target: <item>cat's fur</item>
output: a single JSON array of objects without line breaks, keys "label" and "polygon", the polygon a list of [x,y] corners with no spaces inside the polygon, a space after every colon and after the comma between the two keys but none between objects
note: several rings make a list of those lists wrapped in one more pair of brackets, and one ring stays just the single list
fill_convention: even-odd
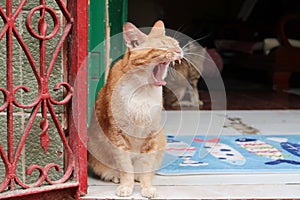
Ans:
[{"label": "cat's fur", "polygon": [[121,196],[128,196],[132,194],[135,179],[141,182],[141,196],[152,198],[156,196],[156,190],[152,185],[152,179],[154,171],[158,168],[161,162],[164,152],[166,141],[160,121],[161,117],[162,103],[162,87],[165,83],[164,79],[167,73],[167,69],[170,62],[183,58],[183,53],[176,40],[165,35],[164,25],[162,21],[157,21],[153,27],[149,35],[145,35],[131,23],[127,23],[123,25],[124,37],[127,48],[126,52],[123,58],[116,63],[110,70],[107,82],[98,94],[95,104],[95,111],[91,119],[91,124],[89,130],[89,140],[88,144],[89,154],[89,165],[93,172],[102,179],[108,181],[112,181],[120,184],[116,191],[116,195]]},{"label": "cat's fur", "polygon": [[170,64],[170,68],[167,75],[166,79],[167,85],[163,88],[163,92],[164,106],[168,108],[171,107],[198,107],[204,104],[199,98],[199,96],[197,84],[200,78],[201,72],[203,69],[203,64],[206,50],[199,45],[198,45],[191,42],[187,45],[186,50],[187,52],[191,52],[191,55],[188,56],[188,60],[184,59],[180,62],[175,62],[174,64]]}]

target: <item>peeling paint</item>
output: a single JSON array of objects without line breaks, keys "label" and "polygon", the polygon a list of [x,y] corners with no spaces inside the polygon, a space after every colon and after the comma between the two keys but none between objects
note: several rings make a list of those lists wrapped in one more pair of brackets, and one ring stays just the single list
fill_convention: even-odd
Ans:
[{"label": "peeling paint", "polygon": [[230,118],[232,117],[227,117],[227,121],[228,120],[230,125],[228,126],[231,127],[240,132],[246,134],[257,134],[261,132],[258,129],[248,125],[243,122],[241,118],[236,117]]}]

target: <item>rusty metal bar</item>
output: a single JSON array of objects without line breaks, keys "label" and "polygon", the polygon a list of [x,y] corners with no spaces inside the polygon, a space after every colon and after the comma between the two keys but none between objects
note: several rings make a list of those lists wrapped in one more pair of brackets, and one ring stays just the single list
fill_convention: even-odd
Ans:
[{"label": "rusty metal bar", "polygon": [[[14,152],[13,145],[14,147],[13,126],[13,78],[12,57],[13,50],[12,47],[12,28],[14,25],[14,20],[12,17],[12,1],[8,0],[6,0],[6,13],[8,21],[6,22],[8,25],[8,29],[6,34],[7,60],[7,76],[6,74],[7,80],[7,85],[8,95],[6,101],[8,101],[7,114],[7,132],[8,154],[8,158],[10,165],[13,164],[14,158]],[[14,190],[15,186],[15,182],[11,180],[15,177],[9,177],[10,181],[10,190]],[[10,166],[10,170],[11,170],[10,176],[17,173],[15,171],[15,166]]]}]

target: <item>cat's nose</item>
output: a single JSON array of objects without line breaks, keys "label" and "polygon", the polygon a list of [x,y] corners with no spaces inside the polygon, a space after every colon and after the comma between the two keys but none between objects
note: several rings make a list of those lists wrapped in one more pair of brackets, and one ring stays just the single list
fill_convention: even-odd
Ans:
[{"label": "cat's nose", "polygon": [[175,48],[174,51],[175,53],[180,54],[181,54],[181,49],[179,48]]},{"label": "cat's nose", "polygon": [[184,58],[183,57],[183,51],[179,48],[174,50],[176,51],[175,52],[179,58],[180,59]]}]

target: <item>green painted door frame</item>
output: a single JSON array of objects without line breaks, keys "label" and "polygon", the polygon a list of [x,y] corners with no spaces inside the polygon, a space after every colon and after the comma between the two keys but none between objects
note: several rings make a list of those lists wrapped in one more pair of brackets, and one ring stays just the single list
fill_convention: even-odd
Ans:
[{"label": "green painted door frame", "polygon": [[[89,9],[89,55],[88,86],[89,90],[88,103],[88,123],[90,120],[90,114],[93,108],[95,98],[98,91],[104,84],[105,54],[105,45],[104,41],[106,37],[105,20],[106,8],[106,4],[105,0],[90,0]],[[127,19],[127,0],[108,0],[109,23],[110,29],[110,36],[112,36],[121,32],[122,32],[122,27],[124,23]],[[117,48],[121,49],[125,48],[120,44],[111,44],[111,52],[113,55],[113,49]]]}]

